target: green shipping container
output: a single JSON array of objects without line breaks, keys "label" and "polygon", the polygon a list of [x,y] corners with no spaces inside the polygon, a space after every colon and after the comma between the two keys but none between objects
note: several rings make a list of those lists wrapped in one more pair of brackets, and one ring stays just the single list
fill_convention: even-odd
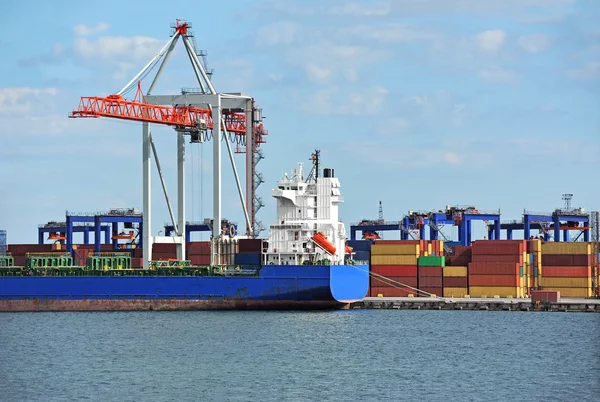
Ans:
[{"label": "green shipping container", "polygon": [[418,266],[431,267],[444,267],[445,265],[445,256],[420,256],[418,259]]}]

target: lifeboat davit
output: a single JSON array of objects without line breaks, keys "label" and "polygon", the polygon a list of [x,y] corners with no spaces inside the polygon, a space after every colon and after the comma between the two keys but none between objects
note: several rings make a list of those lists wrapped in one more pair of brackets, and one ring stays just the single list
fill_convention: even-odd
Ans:
[{"label": "lifeboat davit", "polygon": [[329,241],[322,232],[317,232],[312,238],[313,241],[327,252],[332,255],[335,254],[336,250],[336,246]]}]

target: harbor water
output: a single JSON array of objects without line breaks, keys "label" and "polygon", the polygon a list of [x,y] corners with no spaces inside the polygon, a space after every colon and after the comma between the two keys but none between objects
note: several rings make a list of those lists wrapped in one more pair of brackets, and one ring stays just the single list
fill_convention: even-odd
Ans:
[{"label": "harbor water", "polygon": [[451,311],[349,310],[328,312],[137,312],[79,313],[0,313],[0,401],[54,401],[71,400],[104,401],[393,401],[412,400],[439,401],[555,401],[594,400],[600,396],[600,316],[593,313],[570,313]]}]

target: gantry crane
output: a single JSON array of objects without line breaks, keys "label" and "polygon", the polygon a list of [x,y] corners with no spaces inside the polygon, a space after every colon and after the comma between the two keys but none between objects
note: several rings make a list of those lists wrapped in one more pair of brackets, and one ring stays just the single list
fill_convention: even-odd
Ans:
[{"label": "gantry crane", "polygon": [[[152,242],[176,243],[178,258],[185,259],[185,136],[189,135],[192,142],[205,142],[214,137],[213,150],[213,222],[221,222],[221,140],[225,139],[247,226],[247,234],[255,235],[255,153],[259,144],[265,142],[263,136],[267,134],[263,127],[261,110],[254,107],[254,99],[249,96],[237,93],[217,93],[204,66],[200,61],[194,42],[190,24],[184,20],[177,20],[174,25],[171,38],[153,59],[117,93],[104,97],[81,97],[78,109],[73,111],[69,117],[107,117],[141,122],[143,134],[143,224],[145,228],[143,239],[144,269],[148,269],[152,256]],[[170,203],[151,133],[149,123],[171,126],[176,129],[178,140],[178,218],[176,222]],[[199,93],[184,93],[177,95],[152,95],[153,90],[177,42],[181,37],[200,88]],[[151,236],[150,152],[153,153],[176,237]],[[232,141],[246,145],[246,198],[243,193],[234,161],[232,148],[229,140],[231,136],[242,136],[242,141]],[[163,58],[147,92],[143,94],[141,81]],[[127,100],[122,96],[136,85],[137,89],[133,100]],[[221,236],[221,225],[213,225],[213,239]],[[246,205],[251,205],[253,209],[249,212]]]}]

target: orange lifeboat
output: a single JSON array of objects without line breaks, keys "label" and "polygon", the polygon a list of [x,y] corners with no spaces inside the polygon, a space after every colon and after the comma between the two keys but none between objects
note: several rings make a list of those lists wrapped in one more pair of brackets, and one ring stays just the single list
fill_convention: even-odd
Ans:
[{"label": "orange lifeboat", "polygon": [[336,246],[331,243],[325,236],[322,232],[317,232],[312,238],[313,241],[322,248],[330,254],[332,255],[335,254],[336,250]]},{"label": "orange lifeboat", "polygon": [[353,250],[353,248],[349,246],[346,246],[345,249],[345,253],[347,254],[351,254]]}]

